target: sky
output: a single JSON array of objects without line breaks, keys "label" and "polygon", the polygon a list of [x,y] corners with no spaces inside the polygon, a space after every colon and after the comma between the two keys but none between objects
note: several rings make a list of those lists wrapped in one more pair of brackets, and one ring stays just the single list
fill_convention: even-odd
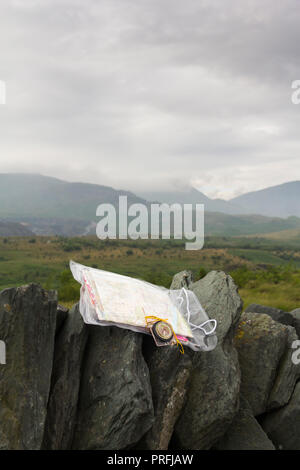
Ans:
[{"label": "sky", "polygon": [[6,83],[6,104],[0,104],[0,172],[40,173],[70,181],[81,181],[107,185],[136,192],[155,190],[183,190],[192,185],[210,197],[229,199],[246,192],[294,180],[300,180],[300,106],[292,103],[292,81],[300,79],[299,45],[300,41],[300,0],[84,0],[0,0],[0,80]]}]

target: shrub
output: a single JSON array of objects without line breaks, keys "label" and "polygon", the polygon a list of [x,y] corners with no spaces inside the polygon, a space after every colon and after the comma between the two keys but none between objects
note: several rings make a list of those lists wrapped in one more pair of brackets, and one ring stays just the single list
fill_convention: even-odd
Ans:
[{"label": "shrub", "polygon": [[201,267],[198,273],[199,280],[200,279],[201,279],[206,276],[207,272],[207,270],[203,267]]},{"label": "shrub", "polygon": [[78,242],[72,241],[68,241],[70,240],[63,242],[62,247],[63,251],[67,252],[76,251],[80,251],[82,249],[80,245],[80,244],[76,243]]},{"label": "shrub", "polygon": [[156,285],[162,286],[168,288],[169,288],[172,281],[172,276],[166,273],[162,272],[151,272],[146,274],[145,279],[146,281]]},{"label": "shrub", "polygon": [[59,283],[58,292],[59,300],[66,301],[76,301],[79,299],[80,291],[80,286],[74,279],[70,270],[66,268],[61,274],[59,279]]}]

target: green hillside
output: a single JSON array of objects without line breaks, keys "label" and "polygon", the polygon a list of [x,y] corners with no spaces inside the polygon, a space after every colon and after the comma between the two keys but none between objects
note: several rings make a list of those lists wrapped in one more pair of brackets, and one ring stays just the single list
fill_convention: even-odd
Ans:
[{"label": "green hillside", "polygon": [[300,228],[300,218],[296,217],[290,217],[285,219],[274,217],[269,217],[258,215],[242,215],[236,216],[220,213],[213,213],[207,212],[205,215],[205,231],[207,235],[221,236],[232,236],[261,234],[273,232],[278,232],[287,230]]}]

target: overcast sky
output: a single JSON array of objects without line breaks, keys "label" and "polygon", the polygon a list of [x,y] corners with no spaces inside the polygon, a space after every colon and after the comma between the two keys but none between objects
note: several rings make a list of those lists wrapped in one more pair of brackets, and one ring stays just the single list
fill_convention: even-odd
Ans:
[{"label": "overcast sky", "polygon": [[0,105],[0,172],[36,172],[72,181],[92,182],[135,191],[155,189],[181,189],[191,184],[210,196],[229,198],[245,192],[300,178],[300,105],[291,104],[291,82],[300,78],[300,4],[298,0],[106,0],[0,0],[0,79],[7,83],[7,105]]}]

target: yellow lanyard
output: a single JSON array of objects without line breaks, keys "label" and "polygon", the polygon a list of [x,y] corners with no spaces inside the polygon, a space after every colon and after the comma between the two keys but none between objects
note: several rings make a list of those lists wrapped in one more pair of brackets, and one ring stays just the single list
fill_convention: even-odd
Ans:
[{"label": "yellow lanyard", "polygon": [[150,323],[151,325],[151,320],[149,319],[160,321],[167,322],[170,327],[172,331],[178,347],[182,355],[183,353],[184,355],[184,349],[182,344],[178,339],[176,334],[172,326],[168,321],[167,319],[163,319],[155,316],[145,316],[145,318],[147,326],[149,326]]}]

